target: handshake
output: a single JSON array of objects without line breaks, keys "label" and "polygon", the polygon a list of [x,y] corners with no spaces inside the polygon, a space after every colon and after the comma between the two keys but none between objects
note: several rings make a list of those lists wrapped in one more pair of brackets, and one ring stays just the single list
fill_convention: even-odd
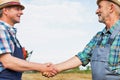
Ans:
[{"label": "handshake", "polygon": [[[49,63],[43,64],[41,65],[41,69],[39,70],[42,74],[44,76],[50,78],[48,77],[53,77],[54,76],[60,72],[62,71],[71,69],[79,66],[83,64],[82,63],[78,57],[76,56],[73,57],[63,62],[56,64]],[[38,68],[40,68],[39,66]]]},{"label": "handshake", "polygon": [[60,68],[59,64],[46,63],[41,65],[43,66],[41,71],[40,71],[42,74],[42,76],[49,77],[47,78],[55,76],[57,74],[61,71]]}]

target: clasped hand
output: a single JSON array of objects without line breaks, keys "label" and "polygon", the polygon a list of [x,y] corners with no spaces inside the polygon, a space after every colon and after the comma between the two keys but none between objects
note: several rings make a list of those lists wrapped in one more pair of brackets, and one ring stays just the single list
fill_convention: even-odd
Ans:
[{"label": "clasped hand", "polygon": [[47,66],[46,70],[42,72],[42,76],[49,77],[47,78],[55,76],[59,71],[56,69],[55,65],[54,65],[50,63],[46,63],[45,65]]}]

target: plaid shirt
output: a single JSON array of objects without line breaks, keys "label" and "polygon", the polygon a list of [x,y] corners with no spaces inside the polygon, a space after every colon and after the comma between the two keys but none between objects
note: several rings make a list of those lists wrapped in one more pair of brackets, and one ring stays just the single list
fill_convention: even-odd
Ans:
[{"label": "plaid shirt", "polygon": [[[14,44],[11,39],[10,37],[10,33],[15,39],[16,32],[16,29],[11,26],[8,24],[2,21],[0,21],[0,54],[10,53],[14,53]],[[1,63],[0,64],[0,71],[2,71],[4,69]],[[17,41],[14,42],[19,46],[19,43],[18,45]]]},{"label": "plaid shirt", "polygon": [[[92,51],[95,47],[97,43],[100,39],[102,37],[103,39],[100,45],[101,46],[107,45],[106,44],[110,37],[113,32],[113,30],[114,32],[116,27],[120,27],[120,20],[118,20],[115,25],[112,26],[109,30],[110,31],[106,31],[106,28],[103,29],[103,31],[98,32],[93,38],[86,46],[83,51],[78,53],[76,56],[78,56],[78,58],[82,61],[82,65],[84,66],[88,64],[90,61],[91,57],[91,53]],[[109,66],[111,70],[117,70],[117,71],[120,75],[120,31],[116,36],[112,44],[110,49],[109,60],[108,59]],[[104,37],[101,36],[102,33],[104,36]]]}]

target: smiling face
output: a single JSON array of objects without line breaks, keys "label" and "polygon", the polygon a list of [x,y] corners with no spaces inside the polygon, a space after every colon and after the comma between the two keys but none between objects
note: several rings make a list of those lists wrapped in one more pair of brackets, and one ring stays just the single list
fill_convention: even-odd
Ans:
[{"label": "smiling face", "polygon": [[23,16],[22,8],[19,6],[8,6],[10,7],[3,8],[3,16],[4,14],[7,20],[6,21],[6,22],[11,25],[13,26],[15,24],[20,22],[20,18],[22,14]]},{"label": "smiling face", "polygon": [[107,1],[101,1],[98,5],[98,9],[96,11],[97,16],[98,14],[99,22],[104,23],[105,23],[108,18],[109,18],[110,14],[109,12],[111,11],[109,11],[110,7],[109,2]]}]

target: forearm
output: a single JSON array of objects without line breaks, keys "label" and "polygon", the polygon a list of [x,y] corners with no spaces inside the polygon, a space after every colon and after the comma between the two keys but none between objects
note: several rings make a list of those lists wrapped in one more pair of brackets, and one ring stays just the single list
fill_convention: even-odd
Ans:
[{"label": "forearm", "polygon": [[41,68],[42,64],[41,64],[30,62],[20,59],[13,57],[8,63],[6,62],[7,65],[4,67],[15,71],[27,71],[32,70],[41,71]]},{"label": "forearm", "polygon": [[0,58],[0,62],[1,61],[4,67],[15,71],[26,71],[30,70],[43,71],[44,69],[42,68],[46,68],[43,64],[30,62],[24,60],[14,57],[9,54],[4,54],[6,55],[2,55]]},{"label": "forearm", "polygon": [[58,71],[58,72],[70,69],[74,68],[81,65],[82,63],[78,57],[76,56],[73,57],[67,60],[66,61],[55,65],[55,67]]}]

